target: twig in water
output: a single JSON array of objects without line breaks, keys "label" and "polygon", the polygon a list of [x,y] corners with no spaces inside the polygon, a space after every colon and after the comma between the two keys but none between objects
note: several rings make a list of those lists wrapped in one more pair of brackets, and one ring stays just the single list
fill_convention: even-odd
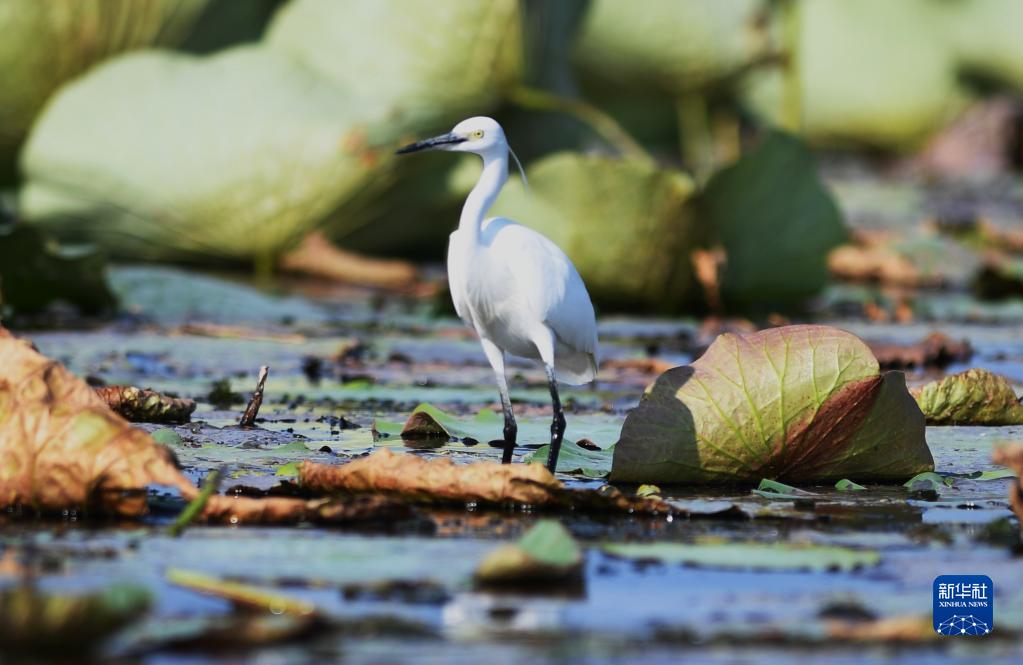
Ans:
[{"label": "twig in water", "polygon": [[310,603],[274,593],[249,585],[221,580],[201,573],[178,569],[169,569],[165,575],[170,583],[190,589],[197,592],[222,598],[242,607],[259,610],[269,611],[275,614],[289,614],[299,616],[314,616],[318,613],[316,606]]},{"label": "twig in water", "polygon": [[202,511],[210,496],[217,492],[220,482],[224,475],[223,467],[209,471],[207,475],[200,493],[189,503],[173,523],[166,530],[167,536],[178,537],[184,530]]},{"label": "twig in water", "polygon": [[265,383],[267,379],[269,370],[269,366],[261,366],[260,368],[256,387],[245,411],[239,423],[241,427],[253,427],[260,408],[262,403]]}]

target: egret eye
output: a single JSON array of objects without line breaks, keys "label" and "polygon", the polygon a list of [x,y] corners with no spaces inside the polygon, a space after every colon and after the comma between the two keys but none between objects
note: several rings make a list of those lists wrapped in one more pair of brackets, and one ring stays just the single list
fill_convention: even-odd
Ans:
[{"label": "egret eye", "polygon": [[470,137],[473,139],[477,140],[483,138],[484,134],[484,130],[474,130],[474,131],[470,133]]}]

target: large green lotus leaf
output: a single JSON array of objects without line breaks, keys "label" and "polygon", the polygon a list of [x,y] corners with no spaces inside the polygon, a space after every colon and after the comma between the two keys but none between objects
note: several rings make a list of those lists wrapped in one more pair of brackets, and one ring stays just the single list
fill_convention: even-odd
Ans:
[{"label": "large green lotus leaf", "polygon": [[593,0],[580,28],[575,50],[575,59],[585,77],[605,87],[622,88],[672,96],[716,83],[748,66],[766,54],[770,42],[763,21],[767,5],[763,0],[646,0],[639,5],[619,0]]},{"label": "large green lotus leaf", "polygon": [[859,481],[902,481],[918,473],[933,470],[933,460],[924,438],[924,418],[897,371],[880,375],[877,361],[863,342],[847,332],[825,326],[801,325],[771,329],[748,335],[723,334],[694,364],[673,369],[661,375],[626,419],[614,456],[611,474],[612,481],[654,483],[755,483],[766,477],[790,483],[821,482],[849,478]]},{"label": "large green lotus leaf", "polygon": [[734,164],[715,173],[700,196],[701,221],[709,225],[724,247],[727,257],[721,287],[722,297],[727,305],[740,309],[768,308],[796,304],[820,292],[828,281],[827,253],[846,240],[847,235],[840,212],[818,176],[813,155],[797,138],[774,131],[758,146]]},{"label": "large green lotus leaf", "polygon": [[1017,0],[970,0],[957,2],[935,2],[944,12],[944,21],[948,38],[956,55],[959,70],[1010,85],[1017,91],[1023,91],[1023,40],[1020,35],[1023,24],[1023,4]]},{"label": "large green lotus leaf", "polygon": [[155,52],[125,55],[101,66],[61,91],[37,123],[23,154],[22,167],[27,180],[20,199],[26,219],[44,223],[66,235],[86,236],[120,253],[153,258],[246,259],[281,251],[349,199],[369,196],[375,186],[385,184],[389,153],[367,147],[396,140],[386,125],[375,125],[366,118],[379,117],[379,109],[355,100],[300,65],[269,49],[245,46],[204,57]]},{"label": "large green lotus leaf", "polygon": [[527,170],[531,191],[527,193],[516,178],[509,181],[494,207],[494,214],[506,216],[543,233],[559,245],[574,262],[594,299],[607,306],[633,309],[642,307],[661,311],[676,310],[692,298],[696,288],[689,257],[697,243],[699,230],[688,204],[694,190],[693,182],[682,173],[633,161],[560,152],[534,164]]},{"label": "large green lotus leaf", "polygon": [[[795,3],[799,25],[796,61],[802,102],[801,131],[813,142],[823,144],[863,144],[896,149],[913,147],[950,120],[963,106],[966,98],[958,82],[954,51],[943,37],[942,4],[954,4],[931,0],[855,0],[818,0]],[[784,82],[781,67],[753,71],[744,92],[748,104],[768,118],[777,119],[781,113]],[[984,39],[982,33],[973,32],[978,39]]]},{"label": "large green lotus leaf", "polygon": [[12,172],[17,149],[27,134],[33,120],[51,94],[64,82],[80,74],[97,62],[120,52],[147,46],[177,43],[184,37],[207,0],[4,0],[0,4],[0,68],[3,73],[3,83],[0,87],[0,172]]},{"label": "large green lotus leaf", "polygon": [[435,0],[427,3],[414,0],[384,0],[341,2],[333,0],[293,0],[277,14],[266,35],[267,44],[292,56],[359,98],[376,100],[387,108],[392,122],[414,132],[428,126],[453,122],[465,115],[477,114],[496,102],[502,87],[520,78],[522,65],[519,0]]}]

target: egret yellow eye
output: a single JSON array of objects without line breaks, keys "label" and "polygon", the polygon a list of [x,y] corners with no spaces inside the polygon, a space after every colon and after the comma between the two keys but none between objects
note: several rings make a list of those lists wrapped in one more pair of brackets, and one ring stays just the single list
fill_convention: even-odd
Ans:
[{"label": "egret yellow eye", "polygon": [[483,138],[484,134],[484,130],[476,130],[470,133],[470,137],[477,140]]}]

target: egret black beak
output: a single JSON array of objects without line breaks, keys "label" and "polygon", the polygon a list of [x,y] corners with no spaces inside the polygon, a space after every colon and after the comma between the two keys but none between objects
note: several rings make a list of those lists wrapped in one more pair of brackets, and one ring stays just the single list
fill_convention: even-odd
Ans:
[{"label": "egret black beak", "polygon": [[442,146],[447,145],[460,143],[466,141],[466,138],[450,133],[442,135],[416,142],[405,146],[397,150],[395,154],[404,154],[426,150],[436,149]]}]

